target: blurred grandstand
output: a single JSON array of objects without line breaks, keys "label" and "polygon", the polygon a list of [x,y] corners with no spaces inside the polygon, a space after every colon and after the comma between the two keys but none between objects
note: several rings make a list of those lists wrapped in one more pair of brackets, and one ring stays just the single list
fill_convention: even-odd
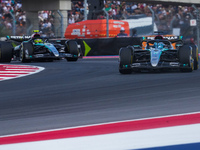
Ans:
[{"label": "blurred grandstand", "polygon": [[[136,19],[140,19],[144,17],[153,17],[149,7],[155,12],[155,21],[157,30],[165,31],[167,35],[168,34],[172,34],[174,30],[172,29],[178,29],[175,31],[180,31],[179,34],[188,37],[195,37],[195,31],[194,27],[190,27],[190,19],[196,18],[196,14],[194,14],[194,9],[189,6],[177,6],[157,4],[139,3],[132,2],[110,1],[104,1],[104,7],[105,11],[107,11],[109,15],[109,19],[123,20]],[[0,9],[0,33],[1,37],[7,35],[13,35],[13,27],[16,31],[15,35],[22,35],[26,34],[27,27],[26,26],[28,20],[26,18],[26,12],[22,10],[21,0],[1,0]],[[53,11],[44,11],[38,11],[38,16],[40,24],[39,23],[39,28],[46,36],[51,37],[55,37],[55,32],[54,24],[55,16]],[[81,1],[73,1],[71,4],[71,9],[68,13],[68,24],[79,22],[84,20],[84,8],[87,7],[87,14],[88,12],[88,5],[84,6],[84,3]],[[105,13],[99,13],[96,17],[96,19],[105,19]],[[138,28],[137,34],[140,35],[145,34]],[[143,21],[141,21],[141,26],[146,23]],[[15,17],[15,21],[13,24],[13,15]]]}]

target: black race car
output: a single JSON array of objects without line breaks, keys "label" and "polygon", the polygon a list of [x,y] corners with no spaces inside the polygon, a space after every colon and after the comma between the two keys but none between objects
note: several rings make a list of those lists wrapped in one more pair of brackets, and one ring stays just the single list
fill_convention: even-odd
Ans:
[{"label": "black race car", "polygon": [[119,52],[119,72],[122,74],[128,74],[133,72],[131,71],[139,72],[137,71],[148,70],[157,70],[172,69],[177,68],[184,72],[191,72],[198,69],[198,49],[196,45],[194,44],[184,44],[180,37],[178,37],[170,38],[174,40],[170,40],[160,35],[157,35],[153,40],[151,36],[151,39],[149,40],[146,38],[143,40],[141,45],[137,46],[136,45],[132,46],[122,47]]},{"label": "black race car", "polygon": [[30,62],[34,60],[49,60],[47,61],[58,60],[64,58],[68,61],[78,61],[79,51],[77,42],[72,40],[66,41],[64,45],[61,44],[56,42],[52,42],[50,43],[47,38],[42,38],[39,33],[34,33],[33,36],[15,36],[7,37],[7,41],[5,42],[0,42],[0,62],[9,62],[13,59],[14,60],[18,60],[22,62]]}]

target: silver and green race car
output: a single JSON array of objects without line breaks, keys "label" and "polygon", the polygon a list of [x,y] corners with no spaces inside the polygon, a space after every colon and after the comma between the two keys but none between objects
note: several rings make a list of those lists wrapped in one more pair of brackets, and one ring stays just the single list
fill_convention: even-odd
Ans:
[{"label": "silver and green race car", "polygon": [[[5,42],[0,42],[0,62],[9,62],[12,60],[18,60],[22,62],[30,62],[36,60],[42,60],[49,61],[58,60],[64,58],[68,61],[77,61],[78,59],[79,51],[77,42],[72,40],[66,41],[64,45],[61,44],[57,42],[52,42],[50,43],[47,38],[43,38],[38,34],[36,33],[32,36],[15,36],[7,37],[7,41]],[[19,45],[15,44],[19,42]]]},{"label": "silver and green race car", "polygon": [[198,69],[198,49],[196,45],[194,44],[184,44],[182,40],[178,38],[173,40],[165,39],[161,36],[156,36],[155,39],[147,40],[143,40],[141,45],[139,46],[135,46],[137,45],[132,46],[122,47],[119,52],[119,72],[122,74],[128,74],[133,72],[131,71],[137,72],[144,71],[142,70],[155,71],[160,71],[168,69],[178,69],[183,72],[191,72]]}]

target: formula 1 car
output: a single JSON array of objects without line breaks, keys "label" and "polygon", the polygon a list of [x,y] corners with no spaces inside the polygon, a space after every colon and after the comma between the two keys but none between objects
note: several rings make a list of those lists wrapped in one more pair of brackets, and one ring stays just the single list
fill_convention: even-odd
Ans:
[{"label": "formula 1 car", "polygon": [[[70,40],[65,42],[65,46],[59,43],[50,43],[47,38],[42,38],[39,33],[34,33],[33,36],[14,36],[8,37],[7,42],[1,42],[0,45],[1,45],[0,52],[1,56],[0,57],[0,62],[9,62],[12,60],[10,59],[18,60],[22,62],[30,62],[33,60],[49,60],[47,61],[58,60],[64,58],[68,61],[77,61],[78,59],[79,52],[78,47],[78,45],[76,41]],[[23,41],[18,45],[14,45],[17,44],[12,41],[18,42]],[[12,43],[13,47],[11,45]]]},{"label": "formula 1 car", "polygon": [[147,38],[143,40],[141,45],[136,45],[132,46],[122,47],[119,52],[119,72],[122,74],[128,74],[132,73],[132,71],[136,72],[144,70],[155,70],[172,69],[176,68],[183,72],[191,72],[198,69],[198,49],[196,45],[194,44],[184,44],[181,38],[182,37],[175,38],[171,38],[174,40],[164,39],[162,35],[157,35],[152,41],[152,37],[149,41]]}]

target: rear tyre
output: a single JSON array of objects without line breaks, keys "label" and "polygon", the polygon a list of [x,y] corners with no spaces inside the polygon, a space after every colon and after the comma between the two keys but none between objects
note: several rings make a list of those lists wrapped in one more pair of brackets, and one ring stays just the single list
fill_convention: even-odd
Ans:
[{"label": "rear tyre", "polygon": [[131,74],[132,72],[131,63],[132,65],[133,54],[133,50],[130,48],[121,48],[119,54],[119,62],[120,60],[119,68],[119,72],[122,74]]},{"label": "rear tyre", "polygon": [[198,63],[198,56],[199,58],[198,53],[198,49],[196,45],[194,44],[191,45],[192,49],[192,57],[194,60],[194,70],[197,70],[199,68]]},{"label": "rear tyre", "polygon": [[10,63],[12,59],[13,52],[13,48],[11,44],[12,43],[1,41],[0,44],[0,62]]},{"label": "rear tyre", "polygon": [[180,71],[185,72],[192,72],[194,69],[194,61],[192,57],[192,49],[189,45],[186,45],[182,46],[179,50],[179,61],[181,65]]},{"label": "rear tyre", "polygon": [[31,58],[27,58],[26,56],[30,57],[31,56],[33,55],[33,50],[34,52],[33,46],[31,42],[26,42],[21,44],[23,45],[22,46],[20,52],[20,61],[24,63],[26,63],[31,62]]},{"label": "rear tyre", "polygon": [[69,61],[77,61],[78,59],[79,50],[78,49],[78,45],[76,41],[68,41],[66,46],[67,46],[68,51],[67,49],[68,53],[69,53],[73,55],[73,57],[66,57],[66,60]]}]

